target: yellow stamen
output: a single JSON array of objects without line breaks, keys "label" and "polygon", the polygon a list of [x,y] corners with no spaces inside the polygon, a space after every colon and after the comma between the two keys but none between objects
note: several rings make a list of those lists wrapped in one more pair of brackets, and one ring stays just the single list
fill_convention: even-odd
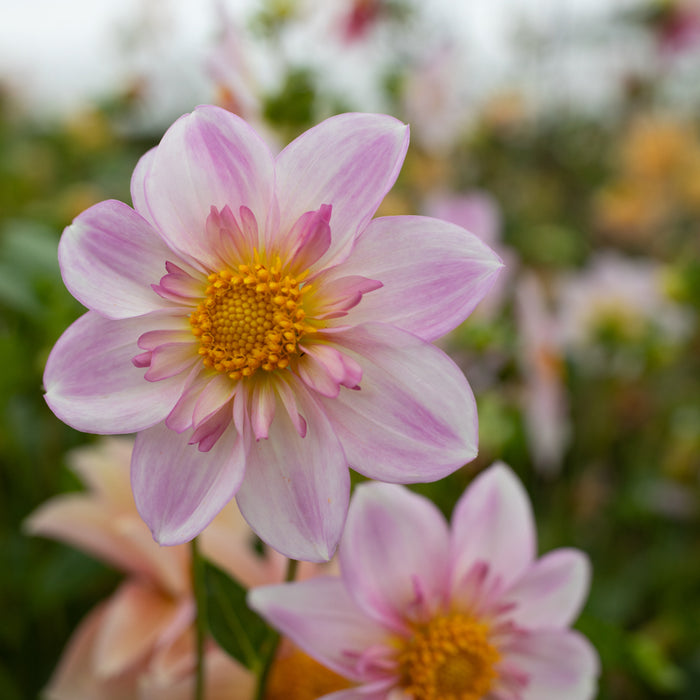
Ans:
[{"label": "yellow stamen", "polygon": [[433,618],[427,625],[416,626],[413,636],[405,642],[398,655],[402,689],[415,700],[480,700],[489,690],[497,674],[494,668],[500,657],[498,652],[488,638],[489,629],[486,624],[478,622],[466,614],[453,613]]},{"label": "yellow stamen", "polygon": [[257,261],[254,265],[239,265],[237,271],[225,270],[210,274],[207,279],[206,296],[189,317],[193,335],[200,340],[199,353],[205,366],[228,375],[235,380],[251,376],[260,368],[267,372],[289,366],[290,357],[299,353],[298,344],[305,334],[315,332],[314,328],[303,322],[306,312],[301,308],[302,296],[299,280],[281,273],[279,264],[269,268]]}]

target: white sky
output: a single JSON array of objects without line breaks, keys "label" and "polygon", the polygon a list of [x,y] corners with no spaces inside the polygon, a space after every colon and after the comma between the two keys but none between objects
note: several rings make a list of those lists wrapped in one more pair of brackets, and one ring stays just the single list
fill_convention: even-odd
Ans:
[{"label": "white sky", "polygon": [[[39,115],[65,111],[93,95],[108,94],[137,70],[146,70],[165,112],[185,111],[200,101],[207,101],[211,93],[202,68],[206,52],[216,34],[215,0],[0,0],[0,81],[9,84]],[[479,72],[479,77],[507,72],[510,35],[524,18],[530,27],[552,33],[596,20],[600,15],[625,6],[638,5],[644,0],[421,0],[438,17],[447,17],[456,37],[470,53],[472,65],[489,68]],[[256,0],[224,0],[234,14],[240,14]],[[308,38],[301,35],[297,40],[298,51],[309,51]],[[359,59],[351,69],[360,73],[363,64]],[[343,0],[325,0],[324,7]],[[316,44],[313,49],[321,56],[323,52]]]}]

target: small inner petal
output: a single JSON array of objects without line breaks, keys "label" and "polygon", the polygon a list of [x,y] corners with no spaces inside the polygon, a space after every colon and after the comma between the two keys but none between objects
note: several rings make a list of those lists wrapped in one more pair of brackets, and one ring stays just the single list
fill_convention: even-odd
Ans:
[{"label": "small inner petal", "polygon": [[205,366],[227,374],[233,380],[251,376],[259,369],[270,371],[286,368],[293,356],[300,353],[298,345],[302,337],[316,330],[305,321],[306,314],[303,308],[303,295],[310,289],[309,285],[303,286],[297,278],[283,274],[279,260],[274,264],[239,265],[235,271],[227,269],[209,275],[205,298],[190,316],[191,331],[200,342],[199,352]]},{"label": "small inner petal", "polygon": [[415,627],[413,636],[403,642],[397,658],[400,671],[402,689],[415,700],[480,700],[488,693],[497,674],[494,668],[500,657],[494,645],[489,640],[489,629],[487,625],[462,612],[434,617],[429,623]]}]

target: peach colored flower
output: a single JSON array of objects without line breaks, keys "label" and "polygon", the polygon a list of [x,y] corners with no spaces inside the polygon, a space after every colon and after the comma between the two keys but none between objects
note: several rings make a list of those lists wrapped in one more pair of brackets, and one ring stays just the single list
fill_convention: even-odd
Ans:
[{"label": "peach colored flower", "polygon": [[[38,508],[26,522],[27,531],[66,542],[125,572],[128,576],[113,595],[89,613],[75,632],[45,692],[48,700],[192,700],[195,662],[193,620],[195,609],[191,589],[190,554],[188,545],[162,547],[155,543],[137,512],[129,484],[129,464],[134,441],[123,438],[107,438],[92,446],[77,449],[69,456],[72,467],[88,487],[88,491],[57,496]],[[223,510],[200,537],[203,554],[247,586],[283,579],[284,559],[275,552],[262,557],[251,549],[252,534],[233,504]],[[255,681],[254,677],[209,640],[206,647],[207,700],[251,700]]]}]

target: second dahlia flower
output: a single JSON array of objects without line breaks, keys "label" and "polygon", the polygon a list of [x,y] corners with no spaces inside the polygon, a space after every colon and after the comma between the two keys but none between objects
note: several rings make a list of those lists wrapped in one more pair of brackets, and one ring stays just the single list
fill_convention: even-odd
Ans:
[{"label": "second dahlia flower", "polygon": [[134,208],[117,201],[104,201],[83,212],[63,234],[58,250],[64,284],[89,310],[60,337],[48,360],[44,379],[48,404],[61,419],[78,430],[99,433],[138,433],[132,461],[132,486],[139,511],[160,544],[178,544],[193,538],[234,495],[243,515],[262,539],[289,557],[318,561],[331,557],[346,517],[350,486],[348,466],[373,479],[400,483],[440,479],[476,456],[476,410],[469,384],[454,363],[430,342],[460,324],[487,291],[502,263],[488,247],[462,228],[439,220],[415,216],[371,218],[398,175],[408,144],[408,127],[384,115],[347,114],[334,117],[303,134],[274,158],[265,143],[243,120],[219,108],[204,105],[174,123],[157,146],[138,162],[131,185]]},{"label": "second dahlia flower", "polygon": [[353,683],[352,687],[322,697],[337,700],[589,700],[595,697],[598,657],[586,638],[569,628],[584,602],[589,582],[589,560],[577,549],[558,549],[536,560],[536,536],[532,512],[524,489],[511,470],[498,463],[476,478],[458,501],[450,529],[434,503],[398,485],[373,483],[360,485],[355,492],[339,549],[340,577],[324,576],[301,582],[255,588],[248,595],[249,604],[304,651]]}]

